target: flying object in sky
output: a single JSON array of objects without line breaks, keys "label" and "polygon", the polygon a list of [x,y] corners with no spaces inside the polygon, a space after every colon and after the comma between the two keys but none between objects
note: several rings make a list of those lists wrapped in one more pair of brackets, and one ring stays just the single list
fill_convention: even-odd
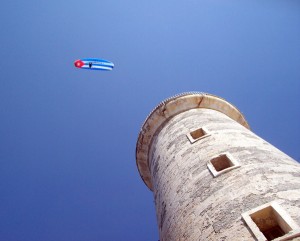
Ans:
[{"label": "flying object in sky", "polygon": [[115,65],[111,62],[107,60],[95,58],[83,58],[85,59],[80,59],[75,61],[74,63],[75,67],[84,69],[97,70],[112,70],[114,66]]}]

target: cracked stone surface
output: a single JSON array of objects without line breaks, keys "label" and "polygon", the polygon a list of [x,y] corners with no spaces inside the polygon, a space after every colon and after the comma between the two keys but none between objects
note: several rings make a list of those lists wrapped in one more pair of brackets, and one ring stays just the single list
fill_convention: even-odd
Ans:
[{"label": "cracked stone surface", "polygon": [[[222,112],[207,108],[193,108],[176,114],[159,123],[151,135],[145,155],[148,161],[143,168],[148,168],[149,180],[144,181],[153,191],[155,201],[158,225],[161,241],[174,240],[256,240],[242,218],[241,214],[263,204],[276,200],[298,225],[300,225],[300,164],[249,130],[248,125],[244,125]],[[213,157],[223,152],[228,152],[239,161],[241,167],[230,171],[214,178],[207,167],[207,162]],[[209,132],[209,136],[192,144],[186,136],[189,131],[204,126]],[[198,99],[197,104],[203,105],[203,101]],[[168,113],[168,108],[164,110],[164,116]],[[147,131],[142,134],[147,136]]]}]

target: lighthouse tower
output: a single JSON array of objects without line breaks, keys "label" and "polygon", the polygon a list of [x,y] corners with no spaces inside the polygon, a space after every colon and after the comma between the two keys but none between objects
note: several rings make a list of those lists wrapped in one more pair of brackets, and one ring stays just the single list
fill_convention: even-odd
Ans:
[{"label": "lighthouse tower", "polygon": [[208,94],[194,92],[181,94],[162,101],[146,119],[139,134],[136,149],[136,160],[138,169],[142,179],[154,195],[159,233],[161,241],[202,240],[295,240],[300,240],[300,164],[252,132],[245,118],[237,108],[222,98]]}]

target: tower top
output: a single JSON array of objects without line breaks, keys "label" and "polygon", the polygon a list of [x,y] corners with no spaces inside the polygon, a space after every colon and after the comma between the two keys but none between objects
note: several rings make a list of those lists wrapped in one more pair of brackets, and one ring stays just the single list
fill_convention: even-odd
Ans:
[{"label": "tower top", "polygon": [[139,172],[141,177],[150,190],[152,190],[152,185],[148,159],[149,150],[153,137],[158,129],[163,125],[165,121],[180,113],[187,111],[191,109],[201,108],[212,109],[221,112],[245,127],[250,129],[249,125],[240,111],[234,106],[228,102],[221,98],[213,95],[200,92],[187,92],[174,96],[163,101],[151,112],[144,122],[140,131],[137,142],[136,147],[136,161]]}]

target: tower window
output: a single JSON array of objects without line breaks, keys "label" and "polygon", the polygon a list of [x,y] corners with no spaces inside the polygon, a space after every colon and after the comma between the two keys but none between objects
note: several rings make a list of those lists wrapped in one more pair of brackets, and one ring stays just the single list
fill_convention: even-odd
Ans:
[{"label": "tower window", "polygon": [[189,133],[188,132],[187,136],[191,143],[193,143],[205,137],[207,137],[211,135],[209,134],[208,133],[208,132],[205,127],[201,127],[203,128],[200,128],[193,130]]},{"label": "tower window", "polygon": [[214,177],[216,177],[224,173],[234,169],[240,167],[240,166],[237,160],[234,159],[230,153],[223,153],[213,158],[209,161],[207,165]]},{"label": "tower window", "polygon": [[267,241],[276,239],[277,240],[287,240],[287,238],[300,237],[300,232],[299,227],[283,209],[275,202],[271,202],[244,213],[242,215],[243,219],[249,227],[253,234],[254,234],[258,241]]}]

